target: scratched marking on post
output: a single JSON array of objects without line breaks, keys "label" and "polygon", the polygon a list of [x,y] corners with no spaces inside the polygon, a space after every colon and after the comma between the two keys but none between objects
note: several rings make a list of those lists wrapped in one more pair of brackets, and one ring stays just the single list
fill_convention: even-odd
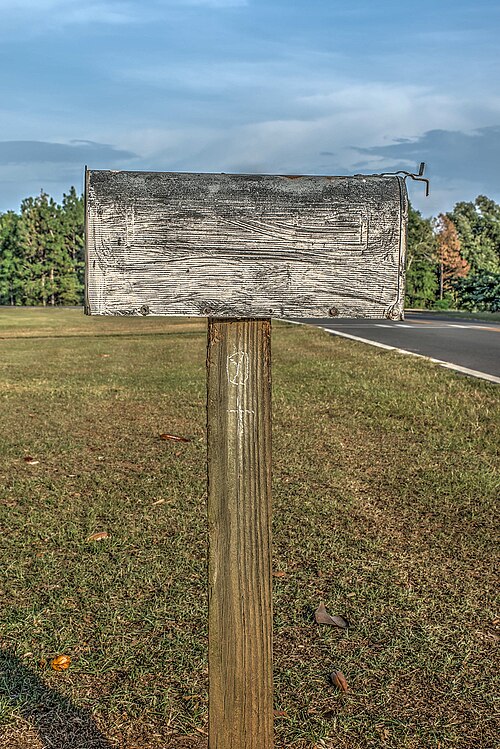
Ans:
[{"label": "scratched marking on post", "polygon": [[245,385],[249,376],[249,361],[248,354],[245,352],[237,351],[227,357],[227,372],[228,380],[231,384],[238,385]]},{"label": "scratched marking on post", "polygon": [[[245,386],[249,378],[249,357],[247,352],[236,351],[228,356],[226,365],[228,381],[235,386]],[[242,407],[241,398],[242,392],[237,389],[236,396],[236,408],[228,409],[228,413],[233,413],[237,414],[238,432],[241,436],[243,433],[245,415],[254,415],[254,411]]]}]

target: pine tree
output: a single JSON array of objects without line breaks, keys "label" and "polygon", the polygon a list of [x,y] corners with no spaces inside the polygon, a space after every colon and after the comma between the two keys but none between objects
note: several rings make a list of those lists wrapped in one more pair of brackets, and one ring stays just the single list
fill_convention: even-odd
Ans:
[{"label": "pine tree", "polygon": [[19,217],[15,212],[11,211],[0,215],[0,304],[14,306],[22,303],[22,275],[19,261],[18,244],[18,225]]},{"label": "pine tree", "polygon": [[20,246],[19,246],[23,267],[26,273],[26,280],[24,286],[24,304],[45,306],[49,303],[55,304],[55,261],[59,248],[58,226],[59,222],[58,208],[54,200],[42,191],[35,199],[31,197],[24,200],[21,205],[21,214],[19,222]]},{"label": "pine tree", "polygon": [[[43,305],[76,304],[81,301],[82,285],[78,277],[74,234],[77,230],[70,219],[66,219],[64,208],[56,204],[43,190],[37,198],[28,198],[21,204],[21,215],[19,221],[19,248],[25,277],[23,287],[23,303],[30,305]],[[70,215],[77,193],[70,193],[68,201]]]},{"label": "pine tree", "polygon": [[[62,208],[62,229],[65,247],[71,261],[74,276],[72,280],[72,288],[71,295],[78,300],[65,303],[79,303],[83,301],[83,294],[85,271],[84,242],[84,202],[82,197],[77,195],[75,188],[71,187],[69,193],[63,195]],[[70,293],[68,288],[66,294]]]}]

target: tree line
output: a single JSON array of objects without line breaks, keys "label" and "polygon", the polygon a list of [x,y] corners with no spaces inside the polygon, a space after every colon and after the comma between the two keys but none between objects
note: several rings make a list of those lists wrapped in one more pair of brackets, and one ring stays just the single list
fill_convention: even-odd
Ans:
[{"label": "tree line", "polygon": [[[451,212],[441,214],[436,218],[426,218],[409,206],[406,307],[500,311],[500,205],[485,196],[478,196],[474,202],[458,202]],[[43,191],[36,197],[29,197],[22,201],[19,213],[9,211],[0,215],[0,305],[77,305],[83,303],[84,281],[84,200],[72,186],[59,204]]]},{"label": "tree line", "polygon": [[474,202],[458,202],[451,212],[441,214],[436,218],[423,218],[419,212],[410,207],[409,214],[406,301],[406,307],[444,309],[455,308],[473,311],[500,311],[500,205],[486,196],[478,196]]},{"label": "tree line", "polygon": [[0,215],[0,305],[73,305],[82,303],[84,284],[84,211],[83,200],[72,187],[59,204],[43,191],[36,197],[29,197],[22,201],[19,213],[9,211]]}]

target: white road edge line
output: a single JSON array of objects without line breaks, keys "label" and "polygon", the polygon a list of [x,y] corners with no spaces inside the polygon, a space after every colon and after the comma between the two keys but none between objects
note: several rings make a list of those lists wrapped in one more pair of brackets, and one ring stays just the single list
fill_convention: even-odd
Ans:
[{"label": "white road edge line", "polygon": [[318,329],[323,330],[331,334],[368,344],[382,349],[396,351],[399,353],[424,359],[443,367],[474,377],[498,384],[500,384],[500,378],[489,374],[457,365],[417,353],[367,339],[333,329],[315,325],[310,323],[303,323],[293,320],[284,320],[289,323],[300,325],[310,325]]}]

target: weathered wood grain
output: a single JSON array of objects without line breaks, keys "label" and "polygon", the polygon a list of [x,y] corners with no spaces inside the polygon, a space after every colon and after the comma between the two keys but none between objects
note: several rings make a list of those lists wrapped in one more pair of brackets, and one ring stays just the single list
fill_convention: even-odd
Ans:
[{"label": "weathered wood grain", "polygon": [[334,177],[88,171],[86,177],[87,313],[103,315],[191,315],[221,317],[387,317],[399,320],[403,311],[405,237],[407,218],[407,197],[404,181],[398,176]]},{"label": "weathered wood grain", "polygon": [[209,540],[209,749],[271,749],[273,745],[272,619],[271,553],[271,461],[270,320],[219,320],[209,319],[207,360],[208,514]]}]

